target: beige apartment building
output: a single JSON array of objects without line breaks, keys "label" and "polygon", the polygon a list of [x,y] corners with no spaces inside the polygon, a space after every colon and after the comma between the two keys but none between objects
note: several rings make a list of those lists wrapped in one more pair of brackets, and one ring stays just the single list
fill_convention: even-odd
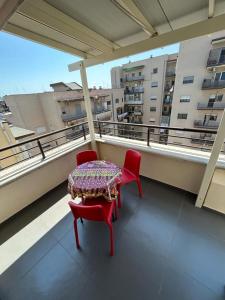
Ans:
[{"label": "beige apartment building", "polygon": [[[70,83],[68,84],[61,82],[50,85],[54,90],[51,92],[28,94],[12,95],[4,96],[4,99],[9,108],[12,113],[8,120],[13,124],[34,131],[37,135],[49,132],[86,121],[86,115],[82,87],[75,83]],[[95,88],[89,90],[91,101],[94,120],[112,120],[114,115],[117,113],[117,109],[123,111],[123,89],[104,89],[100,87],[99,89]]]},{"label": "beige apartment building", "polygon": [[[219,32],[185,41],[180,43],[180,48],[176,70],[176,76],[170,125],[173,126],[187,128],[214,129],[218,128],[225,105],[225,44],[225,31]],[[195,134],[186,134],[189,139],[169,138],[169,142],[175,142],[179,144],[186,144],[198,147],[205,147],[209,146],[213,143],[214,135],[207,133],[203,134],[197,133]],[[177,131],[175,135],[180,135]]]},{"label": "beige apartment building", "polygon": [[125,121],[132,123],[158,125],[169,126],[173,92],[173,88],[175,80],[175,73],[177,57],[177,54],[173,54],[169,55],[164,55],[126,64],[119,67],[112,68],[111,75],[112,88],[124,88],[124,103]]}]

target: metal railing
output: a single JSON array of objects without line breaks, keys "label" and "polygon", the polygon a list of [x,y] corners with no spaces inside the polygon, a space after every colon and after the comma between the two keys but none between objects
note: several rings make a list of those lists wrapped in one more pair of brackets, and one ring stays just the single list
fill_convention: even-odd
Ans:
[{"label": "metal railing", "polygon": [[69,121],[67,122],[74,120],[85,118],[87,116],[86,113],[87,112],[82,112],[80,113],[62,113],[62,120],[65,121]]},{"label": "metal railing", "polygon": [[[160,144],[171,145],[187,148],[195,149],[205,151],[210,151],[212,147],[215,137],[217,133],[217,130],[203,130],[192,128],[183,128],[177,127],[161,126],[142,124],[120,122],[102,121],[94,121],[95,132],[99,134],[100,138],[104,135],[114,136],[136,140],[145,141],[148,147],[152,143],[156,143]],[[224,148],[220,151],[224,152]]]},{"label": "metal railing", "polygon": [[220,80],[208,79],[204,79],[202,85],[202,89],[211,89],[224,88],[225,86],[225,80]]},{"label": "metal railing", "polygon": [[86,140],[86,136],[89,131],[87,124],[87,122],[83,122],[69,127],[58,130],[32,138],[26,140],[15,144],[0,148],[0,169],[2,170],[9,167],[40,155],[42,156],[42,160],[46,158],[46,152],[53,149],[63,145],[67,143],[82,137]]},{"label": "metal railing", "polygon": [[144,101],[140,99],[141,100],[131,100],[127,99],[129,100],[125,99],[124,103],[125,101],[125,104],[130,105],[143,105],[144,103]]},{"label": "metal railing", "polygon": [[219,126],[219,122],[218,121],[214,121],[208,120],[210,121],[195,120],[194,123],[194,127],[199,128],[204,128],[215,129],[216,127],[216,130]]},{"label": "metal railing", "polygon": [[135,81],[144,80],[144,75],[141,75],[137,76],[126,76],[122,78],[122,81],[125,82]]},{"label": "metal railing", "polygon": [[130,88],[126,88],[124,91],[124,94],[129,94],[140,93],[144,93],[144,87],[134,87]]},{"label": "metal railing", "polygon": [[225,107],[225,103],[217,102],[213,102],[215,103],[198,103],[197,105],[197,109],[200,110],[208,110],[212,109],[217,110],[223,110]]},{"label": "metal railing", "polygon": [[167,71],[166,73],[166,77],[172,77],[176,76],[175,70],[171,70],[173,71]]}]

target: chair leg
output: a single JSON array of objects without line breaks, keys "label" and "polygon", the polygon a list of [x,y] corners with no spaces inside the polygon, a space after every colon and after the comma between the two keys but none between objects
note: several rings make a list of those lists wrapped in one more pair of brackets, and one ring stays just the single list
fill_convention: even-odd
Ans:
[{"label": "chair leg", "polygon": [[75,234],[76,244],[77,248],[80,249],[80,246],[78,232],[77,223],[77,219],[75,219],[74,222],[74,230]]},{"label": "chair leg", "polygon": [[108,223],[110,234],[110,256],[113,256],[114,254],[114,244],[113,231],[112,224]]},{"label": "chair leg", "polygon": [[118,214],[117,205],[116,201],[114,201],[114,207],[115,217],[116,221],[118,218]]},{"label": "chair leg", "polygon": [[121,208],[122,207],[121,200],[121,188],[119,184],[117,185],[118,195],[118,207]]},{"label": "chair leg", "polygon": [[143,197],[142,185],[141,184],[140,177],[138,177],[137,180],[136,180],[139,192],[139,196],[142,197]]}]

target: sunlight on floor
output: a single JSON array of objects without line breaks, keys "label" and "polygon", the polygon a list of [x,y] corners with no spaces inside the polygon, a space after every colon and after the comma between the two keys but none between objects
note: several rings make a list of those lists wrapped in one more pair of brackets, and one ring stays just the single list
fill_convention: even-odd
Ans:
[{"label": "sunlight on floor", "polygon": [[52,206],[39,216],[17,233],[6,241],[0,246],[0,258],[1,256],[0,265],[0,275],[4,272],[14,263],[27,251],[45,235],[49,231],[68,214],[70,210],[68,202],[71,198],[70,194],[66,194],[62,199]]}]

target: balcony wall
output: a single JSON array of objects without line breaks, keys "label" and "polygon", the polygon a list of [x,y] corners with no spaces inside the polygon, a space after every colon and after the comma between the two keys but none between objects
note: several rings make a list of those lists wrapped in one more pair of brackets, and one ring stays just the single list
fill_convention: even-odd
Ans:
[{"label": "balcony wall", "polygon": [[225,103],[218,102],[214,102],[212,106],[211,106],[207,103],[198,103],[197,108],[199,110],[213,110],[211,109],[218,110],[223,110],[225,107]]},{"label": "balcony wall", "polygon": [[204,128],[211,129],[215,129],[219,127],[219,122],[215,121],[208,121],[207,123],[203,123],[205,122],[201,120],[195,120],[194,123],[194,127],[197,128]]},{"label": "balcony wall", "polygon": [[77,113],[70,113],[62,114],[62,120],[65,122],[67,122],[83,118],[87,117],[86,116],[86,112],[83,112],[79,114]]},{"label": "balcony wall", "polygon": [[203,90],[206,89],[220,89],[225,88],[225,80],[216,80],[208,79],[204,79],[202,84],[202,88]]},{"label": "balcony wall", "polygon": [[103,136],[103,139],[98,139],[98,147],[101,159],[110,160],[121,166],[123,165],[126,150],[130,148],[136,149],[141,152],[142,156],[141,169],[141,174],[151,179],[159,181],[196,194],[198,193],[205,169],[205,163],[201,162],[201,160],[192,161],[180,158],[178,154],[172,155],[172,151],[168,151],[169,148],[174,149],[174,152],[177,147],[173,147],[166,145],[160,145],[158,150],[146,146],[146,144],[140,141],[131,141],[126,139],[109,137],[109,138]]},{"label": "balcony wall", "polygon": [[[57,155],[51,156],[49,151],[44,162],[40,159],[34,163],[27,161],[26,164],[31,164],[25,171],[19,171],[11,172],[9,176],[5,180],[0,182],[1,195],[0,200],[0,223],[1,223],[19,211],[30,204],[43,195],[63,182],[68,179],[68,174],[72,171],[75,166],[75,157],[77,152],[89,149],[89,142],[80,142],[78,147],[78,141],[67,144],[66,147],[64,147],[57,149]],[[9,168],[7,172],[10,172]]]},{"label": "balcony wall", "polygon": [[139,75],[141,76],[126,76],[122,78],[123,83],[124,82],[137,81],[145,80],[144,79],[144,75]]}]

